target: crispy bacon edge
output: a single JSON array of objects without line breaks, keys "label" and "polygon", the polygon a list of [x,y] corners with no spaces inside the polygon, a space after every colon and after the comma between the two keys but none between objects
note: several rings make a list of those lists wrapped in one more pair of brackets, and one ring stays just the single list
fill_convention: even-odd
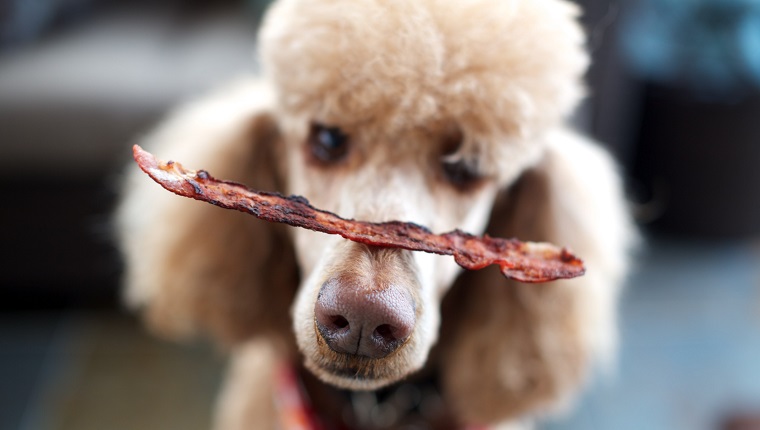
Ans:
[{"label": "crispy bacon edge", "polygon": [[441,234],[434,234],[425,227],[412,223],[396,221],[377,223],[345,219],[333,213],[314,208],[303,196],[284,196],[278,193],[254,191],[239,183],[216,179],[204,170],[192,171],[173,161],[163,162],[137,145],[133,146],[133,156],[140,168],[162,187],[175,194],[210,203],[220,207],[249,213],[262,220],[290,225],[329,234],[336,234],[355,242],[381,247],[392,247],[438,254],[454,256],[456,263],[468,270],[478,270],[493,264],[498,265],[503,276],[520,282],[535,283],[578,277],[585,273],[584,263],[568,250],[548,243],[522,242],[516,239],[493,238],[487,235],[479,237],[457,230]]}]

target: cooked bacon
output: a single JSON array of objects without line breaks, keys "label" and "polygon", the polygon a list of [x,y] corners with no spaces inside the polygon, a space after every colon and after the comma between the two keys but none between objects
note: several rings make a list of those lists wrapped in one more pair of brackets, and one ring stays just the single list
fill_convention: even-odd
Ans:
[{"label": "cooked bacon", "polygon": [[141,169],[165,189],[179,195],[207,202],[220,207],[242,211],[266,221],[282,223],[329,234],[336,234],[353,241],[375,246],[400,248],[444,255],[453,255],[459,265],[470,270],[477,270],[493,264],[499,265],[503,275],[517,281],[534,283],[581,276],[585,271],[583,262],[566,249],[546,243],[522,242],[516,239],[493,238],[487,235],[479,237],[457,230],[442,234],[434,234],[425,227],[413,223],[394,221],[378,223],[344,219],[335,214],[315,208],[302,196],[284,196],[278,193],[254,191],[241,184],[216,179],[204,170],[192,171],[173,161],[162,162],[136,144],[133,148],[133,155]]}]

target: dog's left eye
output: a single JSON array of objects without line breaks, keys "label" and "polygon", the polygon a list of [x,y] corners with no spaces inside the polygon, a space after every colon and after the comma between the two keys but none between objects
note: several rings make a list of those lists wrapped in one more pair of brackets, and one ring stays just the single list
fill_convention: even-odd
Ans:
[{"label": "dog's left eye", "polygon": [[456,188],[462,191],[466,191],[480,182],[483,176],[478,169],[478,164],[476,159],[459,154],[457,154],[464,142],[464,134],[461,129],[455,126],[450,126],[450,130],[444,136],[442,142],[443,151],[441,168],[445,179]]},{"label": "dog's left eye", "polygon": [[332,127],[314,123],[311,127],[308,139],[308,143],[312,155],[318,160],[325,163],[333,163],[344,159],[348,152],[348,136],[341,130],[337,127]]},{"label": "dog's left eye", "polygon": [[448,181],[457,188],[464,190],[478,183],[482,179],[482,175],[477,170],[472,163],[469,163],[465,160],[459,160],[455,161],[443,161],[442,168],[445,176]]}]

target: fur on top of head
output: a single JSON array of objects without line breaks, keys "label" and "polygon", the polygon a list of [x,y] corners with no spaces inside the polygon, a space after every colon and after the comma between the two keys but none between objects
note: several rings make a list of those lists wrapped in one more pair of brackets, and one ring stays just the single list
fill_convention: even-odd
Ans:
[{"label": "fur on top of head", "polygon": [[277,91],[279,106],[287,114],[302,118],[315,118],[327,124],[353,122],[356,127],[382,127],[385,135],[401,130],[408,124],[434,124],[447,120],[457,123],[469,140],[464,144],[481,146],[484,151],[498,146],[487,140],[525,141],[561,122],[576,105],[585,92],[581,78],[589,62],[584,49],[585,37],[576,20],[578,8],[567,2],[556,0],[480,0],[462,1],[440,0],[330,0],[326,1],[282,0],[273,5],[264,22],[259,42],[264,72]]}]

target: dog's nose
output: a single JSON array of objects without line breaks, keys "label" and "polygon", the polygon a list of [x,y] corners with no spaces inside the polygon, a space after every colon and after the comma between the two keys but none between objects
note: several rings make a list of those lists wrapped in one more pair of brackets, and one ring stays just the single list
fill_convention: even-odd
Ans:
[{"label": "dog's nose", "polygon": [[337,352],[373,358],[382,358],[399,348],[407,340],[414,328],[416,318],[414,301],[406,291],[397,286],[389,285],[378,291],[366,291],[358,288],[354,282],[344,279],[330,279],[322,285],[315,306],[315,312],[317,329],[330,348]]}]

